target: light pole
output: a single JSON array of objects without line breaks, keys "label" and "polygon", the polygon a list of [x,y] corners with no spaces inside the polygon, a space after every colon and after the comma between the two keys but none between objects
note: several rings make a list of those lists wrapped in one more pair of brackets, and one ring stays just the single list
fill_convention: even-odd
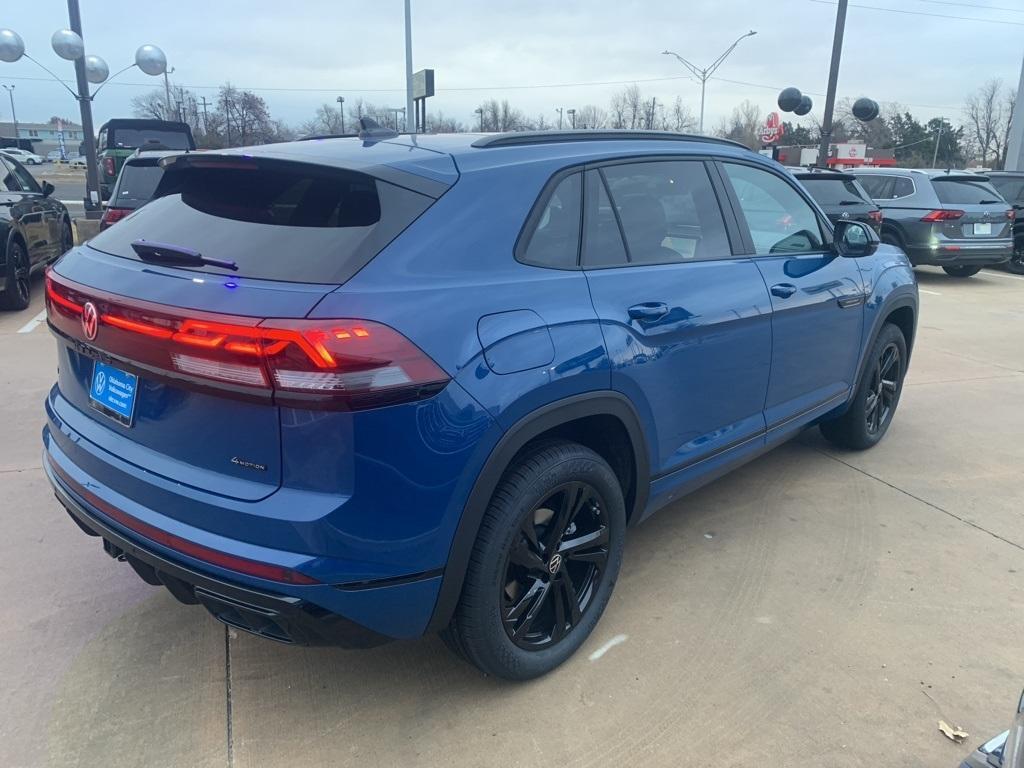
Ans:
[{"label": "light pole", "polygon": [[[111,76],[106,62],[98,56],[85,54],[78,0],[68,0],[69,29],[58,30],[51,38],[52,48],[59,57],[74,62],[77,90],[72,90],[56,74],[25,52],[24,42],[15,31],[0,28],[0,62],[15,62],[24,57],[35,63],[70,93],[79,102],[87,163],[85,209],[87,217],[98,218],[101,199],[95,139],[91,108],[92,100],[109,81],[134,66],[152,77],[166,72],[166,56],[157,46],[143,45],[136,50],[134,61]],[[89,83],[99,85],[94,93],[90,93]]]},{"label": "light pole", "polygon": [[479,115],[479,130],[482,134],[483,130],[483,118],[484,110],[481,108],[476,108],[475,113]]},{"label": "light pole", "polygon": [[937,157],[943,131],[944,122],[944,118],[940,117],[939,120],[940,120],[933,154],[933,159],[931,167],[935,169],[937,162]]},{"label": "light pole", "polygon": [[[405,12],[405,53],[406,75],[406,98],[405,121],[406,131],[409,131],[408,117],[414,114],[413,83],[412,44],[411,19],[411,13],[410,0],[405,0],[404,6]],[[411,132],[416,132],[416,128],[414,125]]]},{"label": "light pole", "polygon": [[730,46],[711,64],[705,68],[698,67],[673,51],[664,50],[662,55],[672,55],[695,77],[701,82],[701,102],[699,126],[699,133],[704,134],[704,116],[706,81],[712,77],[714,73],[739,44],[743,39],[756,35],[756,31],[752,30],[741,36]]},{"label": "light pole", "polygon": [[344,117],[344,103],[345,101],[344,97],[339,96],[336,100],[339,104],[339,111],[341,122],[341,133],[344,134],[345,132]]},{"label": "light pole", "polygon": [[559,106],[556,110],[559,116],[558,123],[558,130],[562,130],[563,124],[563,108]]},{"label": "light pole", "polygon": [[570,118],[572,128],[575,129],[576,125],[576,119],[575,121],[576,111],[574,108],[571,108],[566,111]]},{"label": "light pole", "polygon": [[12,115],[12,120],[14,128],[14,132],[15,146],[18,147],[19,135],[18,123],[16,115],[14,97],[14,93],[15,85],[5,85],[1,86],[8,92],[10,100]]},{"label": "light pole", "polygon": [[838,0],[837,14],[835,28],[828,83],[826,95],[818,156],[819,160],[828,157],[833,129],[833,117],[841,55],[847,10],[848,0]]},{"label": "light pole", "polygon": [[175,71],[174,66],[169,68],[165,68],[163,75],[165,90],[166,112],[166,119],[170,119],[171,113],[171,99],[169,83],[169,75]]}]

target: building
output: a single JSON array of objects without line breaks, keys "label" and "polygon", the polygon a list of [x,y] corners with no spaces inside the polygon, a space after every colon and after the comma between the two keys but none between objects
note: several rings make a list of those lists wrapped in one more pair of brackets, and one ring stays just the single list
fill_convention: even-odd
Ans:
[{"label": "building", "polygon": [[[852,142],[832,144],[826,163],[828,167],[838,170],[859,167],[894,167],[896,163],[893,149],[877,149],[869,147],[863,142]],[[774,149],[774,159],[786,166],[802,166],[817,165],[818,147],[780,146]]]},{"label": "building", "polygon": [[25,141],[31,144],[31,151],[44,157],[50,152],[60,149],[60,136],[62,131],[66,153],[70,156],[79,155],[78,147],[84,137],[81,125],[73,123],[28,123],[18,120],[18,137],[14,136],[14,124],[10,122],[0,122],[0,145],[13,146],[15,137],[19,140],[18,145],[26,148]]}]

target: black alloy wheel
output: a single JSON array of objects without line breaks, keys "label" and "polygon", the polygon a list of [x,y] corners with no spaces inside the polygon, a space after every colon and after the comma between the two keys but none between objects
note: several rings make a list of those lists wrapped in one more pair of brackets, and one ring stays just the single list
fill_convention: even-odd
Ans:
[{"label": "black alloy wheel", "polygon": [[893,413],[899,391],[903,368],[900,350],[896,343],[890,342],[883,349],[876,361],[865,403],[865,415],[867,433],[874,436],[887,425]]},{"label": "black alloy wheel", "polygon": [[1004,268],[1012,274],[1020,275],[1024,275],[1024,248],[1016,248],[1013,253],[1009,261],[1004,264]]},{"label": "black alloy wheel", "polygon": [[597,490],[585,482],[569,482],[555,489],[522,520],[517,539],[506,561],[504,582],[501,588],[501,616],[506,633],[518,647],[529,650],[540,650],[558,642],[579,623],[590,605],[603,577],[609,553],[609,529],[602,513],[605,505]]},{"label": "black alloy wheel", "polygon": [[71,221],[66,220],[63,222],[62,229],[60,247],[60,251],[59,255],[62,255],[74,247],[74,238],[70,222]]},{"label": "black alloy wheel", "polygon": [[8,245],[8,273],[6,277],[4,293],[0,293],[0,308],[14,310],[24,309],[30,304],[30,265],[27,252],[19,241],[11,241]]}]

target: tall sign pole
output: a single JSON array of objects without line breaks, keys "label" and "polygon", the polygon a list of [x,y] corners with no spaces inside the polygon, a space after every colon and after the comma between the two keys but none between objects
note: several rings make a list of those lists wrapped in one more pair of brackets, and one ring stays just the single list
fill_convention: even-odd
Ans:
[{"label": "tall sign pole", "polygon": [[833,118],[839,70],[847,10],[848,0],[838,0],[838,4],[829,78],[823,117],[817,165],[826,165],[828,157],[833,128]]},{"label": "tall sign pole", "polygon": [[405,0],[404,6],[405,10],[405,52],[406,74],[406,110],[405,114],[406,130],[413,132],[417,131],[415,125],[410,128],[410,122],[414,113],[413,94],[412,36],[411,25],[411,0]]}]

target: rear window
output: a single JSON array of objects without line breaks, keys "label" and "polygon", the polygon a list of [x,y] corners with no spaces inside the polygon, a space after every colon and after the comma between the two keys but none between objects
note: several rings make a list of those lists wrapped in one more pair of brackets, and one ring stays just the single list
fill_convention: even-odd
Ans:
[{"label": "rear window", "polygon": [[944,178],[940,177],[933,179],[934,188],[939,201],[944,204],[956,204],[963,205],[993,203],[999,203],[1003,202],[1000,196],[990,183],[964,179]]},{"label": "rear window", "polygon": [[149,163],[129,163],[124,166],[118,181],[118,185],[113,199],[110,204],[113,207],[133,209],[141,206],[151,200],[158,185],[163,175],[163,169],[154,162]]},{"label": "rear window", "polygon": [[870,198],[857,181],[823,177],[821,178],[801,178],[800,182],[819,204],[827,206],[847,205],[855,203],[860,204],[870,204]]},{"label": "rear window", "polygon": [[1009,203],[1024,203],[1024,177],[991,177],[990,182],[999,193],[1001,197]]},{"label": "rear window", "polygon": [[215,160],[208,166],[168,167],[151,203],[91,240],[90,246],[113,255],[138,259],[130,244],[139,239],[187,248],[210,258],[236,262],[238,271],[212,266],[201,267],[202,271],[264,279],[299,282],[342,283],[351,277],[430,206],[434,199],[359,172],[283,162],[229,161],[219,166]]},{"label": "rear window", "polygon": [[156,129],[126,128],[111,128],[108,148],[136,148],[145,147],[151,149],[164,149],[177,150],[192,149],[188,134],[183,131]]}]

